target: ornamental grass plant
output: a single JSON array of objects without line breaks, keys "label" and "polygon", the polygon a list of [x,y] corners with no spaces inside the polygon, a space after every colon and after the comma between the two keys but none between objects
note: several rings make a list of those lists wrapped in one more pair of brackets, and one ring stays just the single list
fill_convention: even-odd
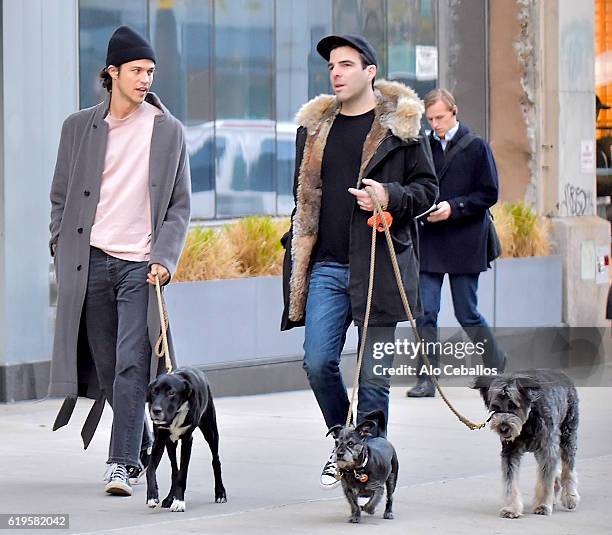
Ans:
[{"label": "ornamental grass plant", "polygon": [[173,282],[197,281],[218,279],[235,278],[241,276],[238,267],[238,263],[228,242],[219,230],[213,228],[195,227],[189,231],[174,277]]},{"label": "ornamental grass plant", "polygon": [[[189,231],[173,282],[199,281],[273,275],[281,275],[284,250],[280,243],[280,239],[290,226],[289,218],[276,218],[257,216],[250,216],[220,228],[206,227],[194,227]],[[491,210],[498,235],[502,244],[502,258],[511,258],[549,255],[551,251],[550,224],[548,219],[536,215],[532,209],[522,202],[496,204]]]},{"label": "ornamental grass plant", "polygon": [[491,210],[493,214],[495,227],[502,245],[502,258],[515,258],[535,256],[548,256],[551,252],[551,228],[550,221],[544,217],[538,217],[532,209],[523,202],[516,202],[512,203],[501,203],[494,206]]},{"label": "ornamental grass plant", "polygon": [[280,242],[283,226],[268,217],[251,216],[242,219],[236,223],[226,226],[223,231],[224,238],[228,241],[239,270],[242,276],[280,275],[282,271],[282,261],[284,250]]},{"label": "ornamental grass plant", "polygon": [[206,227],[193,227],[188,234],[173,282],[200,281],[270,275],[279,275],[282,271],[283,249],[280,243],[281,236],[289,229],[289,218],[275,219],[270,217],[250,216],[220,228]]}]

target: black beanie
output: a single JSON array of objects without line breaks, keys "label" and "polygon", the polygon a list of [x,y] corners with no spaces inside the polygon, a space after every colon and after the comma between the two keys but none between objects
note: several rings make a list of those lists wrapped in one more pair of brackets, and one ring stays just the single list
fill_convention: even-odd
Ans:
[{"label": "black beanie", "polygon": [[108,45],[106,61],[106,66],[113,65],[118,67],[124,63],[136,60],[144,59],[148,59],[156,62],[155,53],[149,42],[129,27],[125,26],[121,26],[114,32],[109,41]]}]

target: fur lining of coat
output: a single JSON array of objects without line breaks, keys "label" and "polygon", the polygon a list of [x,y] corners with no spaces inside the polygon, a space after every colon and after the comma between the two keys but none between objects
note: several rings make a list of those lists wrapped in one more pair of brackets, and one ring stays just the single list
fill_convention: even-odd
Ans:
[{"label": "fur lining of coat", "polygon": [[[334,95],[320,95],[307,103],[301,108],[296,117],[297,124],[308,131],[298,178],[296,209],[292,222],[291,269],[289,301],[289,320],[298,322],[303,318],[308,290],[311,258],[312,252],[317,240],[322,191],[321,172],[323,153],[331,126],[340,110],[340,105]],[[376,82],[374,91],[376,99],[375,116],[371,129],[364,142],[359,175],[356,187],[360,185],[363,174],[382,141],[391,134],[406,142],[417,140],[420,131],[424,105],[414,90],[398,82],[381,80]]]}]

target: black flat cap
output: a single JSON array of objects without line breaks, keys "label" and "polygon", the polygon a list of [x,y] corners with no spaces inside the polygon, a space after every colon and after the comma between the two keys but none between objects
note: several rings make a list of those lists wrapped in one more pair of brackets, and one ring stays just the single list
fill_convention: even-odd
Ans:
[{"label": "black flat cap", "polygon": [[345,34],[341,35],[331,35],[324,38],[318,43],[316,48],[319,53],[325,60],[329,61],[331,50],[340,46],[348,46],[363,54],[369,64],[377,66],[377,58],[375,50],[369,42],[362,36],[351,34]]}]

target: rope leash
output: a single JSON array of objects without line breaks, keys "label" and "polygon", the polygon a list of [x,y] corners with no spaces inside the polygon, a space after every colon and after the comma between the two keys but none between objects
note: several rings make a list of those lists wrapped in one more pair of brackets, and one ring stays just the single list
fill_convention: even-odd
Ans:
[{"label": "rope leash", "polygon": [[161,334],[155,345],[155,353],[160,358],[165,356],[165,365],[167,374],[172,372],[172,365],[168,343],[167,336],[167,330],[169,323],[168,315],[163,298],[159,279],[159,275],[155,275],[156,286],[156,290],[161,329]]},{"label": "rope leash", "polygon": [[358,357],[350,402],[345,425],[348,426],[352,417],[355,398],[358,387],[360,372],[362,364],[369,321],[373,291],[375,259],[376,235],[376,225],[372,225],[372,231],[370,269],[368,283],[368,288],[366,308],[361,342],[359,345]]},{"label": "rope leash", "polygon": [[[387,214],[383,210],[374,189],[370,186],[366,186],[365,190],[370,196],[374,204],[374,220],[372,226],[372,240],[371,245],[370,268],[366,309],[362,336],[349,408],[346,421],[346,427],[350,424],[362,364],[372,299],[375,264],[376,232],[381,230],[381,225],[384,231],[396,280],[405,312],[414,333],[415,340],[419,340],[418,330],[404,289],[397,259],[389,228],[389,219]],[[454,415],[471,430],[483,429],[486,425],[486,421],[479,424],[474,423],[457,411],[444,393],[436,376],[432,374],[430,378],[445,403]],[[426,365],[432,370],[431,363],[421,344],[420,352]]]}]

